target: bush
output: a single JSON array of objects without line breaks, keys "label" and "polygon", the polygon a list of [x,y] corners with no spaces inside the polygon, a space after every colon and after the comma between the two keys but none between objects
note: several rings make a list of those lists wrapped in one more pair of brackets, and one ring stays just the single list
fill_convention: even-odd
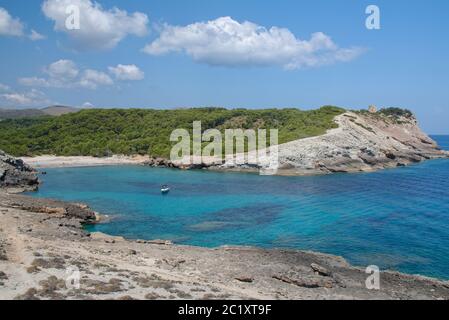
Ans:
[{"label": "bush", "polygon": [[379,113],[380,113],[387,116],[397,118],[402,117],[411,118],[413,117],[413,113],[410,110],[406,109],[399,108],[393,107],[389,107],[391,108],[384,108],[379,111]]}]

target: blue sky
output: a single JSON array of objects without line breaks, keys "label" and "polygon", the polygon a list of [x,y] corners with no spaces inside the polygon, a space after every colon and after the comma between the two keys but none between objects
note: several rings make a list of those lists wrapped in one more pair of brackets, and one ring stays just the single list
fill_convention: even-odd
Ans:
[{"label": "blue sky", "polygon": [[[89,0],[0,0],[0,106],[9,107],[42,106],[55,103],[77,106],[166,108],[196,106],[213,106],[259,108],[272,107],[296,107],[308,109],[330,104],[350,108],[365,108],[369,105],[406,107],[416,112],[424,130],[430,133],[449,133],[449,42],[446,37],[449,27],[449,1],[404,1],[323,0],[319,1],[193,0],[132,0],[126,1],[100,0],[97,7]],[[64,30],[60,7],[68,2],[81,3],[80,32]],[[381,15],[381,30],[368,30],[365,26],[365,8],[371,4],[378,5]],[[105,28],[91,26],[102,19],[108,23]],[[222,34],[231,27],[234,35]],[[113,7],[127,11],[114,11]]]}]

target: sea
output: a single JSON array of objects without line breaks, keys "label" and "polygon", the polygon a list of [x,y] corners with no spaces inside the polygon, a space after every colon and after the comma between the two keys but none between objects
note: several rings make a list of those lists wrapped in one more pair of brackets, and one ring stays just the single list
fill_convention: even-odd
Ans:
[{"label": "sea", "polygon": [[[110,217],[109,222],[86,227],[91,231],[98,231],[133,239],[165,239],[180,244],[208,247],[218,247],[224,245],[246,245],[267,248],[281,248],[316,251],[342,256],[352,264],[362,267],[376,265],[383,270],[387,269],[445,279],[449,279],[449,159],[427,161],[420,164],[370,173],[341,174],[307,177],[260,176],[255,174],[211,172],[199,170],[186,171],[138,166],[116,166],[46,169],[47,174],[41,176],[42,184],[38,192],[29,193],[36,197],[52,198],[86,203],[93,209]],[[449,136],[432,136],[443,149],[449,150]],[[165,184],[170,185],[171,191],[167,194],[161,194],[160,187]]]}]

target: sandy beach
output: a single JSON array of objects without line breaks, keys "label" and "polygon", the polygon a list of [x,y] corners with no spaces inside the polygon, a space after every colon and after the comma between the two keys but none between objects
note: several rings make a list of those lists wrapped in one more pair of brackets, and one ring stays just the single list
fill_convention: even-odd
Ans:
[{"label": "sandy beach", "polygon": [[31,157],[20,157],[24,162],[35,168],[48,168],[71,167],[105,166],[112,165],[132,165],[141,164],[149,160],[149,156],[140,156],[138,155],[134,156],[114,155],[110,157],[99,158],[95,157],[85,156],[68,156],[70,157],[47,155]]}]

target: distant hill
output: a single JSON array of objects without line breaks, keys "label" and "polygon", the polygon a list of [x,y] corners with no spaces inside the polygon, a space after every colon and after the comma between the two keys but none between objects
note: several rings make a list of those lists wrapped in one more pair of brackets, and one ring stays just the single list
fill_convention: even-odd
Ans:
[{"label": "distant hill", "polygon": [[45,113],[46,115],[57,116],[76,112],[80,111],[80,109],[72,107],[66,106],[50,106],[39,110]]},{"label": "distant hill", "polygon": [[46,108],[38,109],[30,109],[32,108],[26,109],[0,109],[0,120],[5,119],[14,119],[31,117],[35,117],[48,115],[53,116],[59,116],[80,111],[81,110],[76,108],[65,106],[51,106]]},{"label": "distant hill", "polygon": [[17,110],[9,109],[0,109],[0,120],[3,119],[12,119],[28,117],[33,117],[46,115],[46,113],[41,110],[37,109],[21,109]]}]

